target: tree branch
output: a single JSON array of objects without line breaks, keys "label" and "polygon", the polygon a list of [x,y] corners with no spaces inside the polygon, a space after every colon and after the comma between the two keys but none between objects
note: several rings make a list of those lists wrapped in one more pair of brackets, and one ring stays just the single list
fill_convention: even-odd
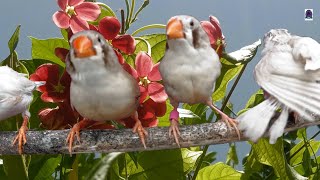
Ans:
[{"label": "tree branch", "polygon": [[[175,143],[173,138],[169,138],[168,131],[168,127],[158,127],[154,128],[146,128],[149,134],[146,140],[147,149],[144,149],[137,134],[133,133],[131,129],[111,130],[87,130],[81,131],[81,143],[76,143],[73,149],[73,153],[83,153],[102,152],[106,153],[111,152],[119,152],[144,151],[179,148]],[[217,122],[215,123],[207,123],[195,125],[183,126],[180,127],[181,136],[180,141],[181,147],[185,147],[220,144],[239,141],[243,141],[247,140],[244,136],[239,140],[234,130],[228,132],[227,126],[222,122]],[[66,138],[69,130],[52,130],[48,131],[27,131],[27,142],[24,146],[24,154],[56,154],[61,153],[68,154],[68,148],[65,143]],[[12,146],[12,141],[16,135],[16,132],[11,131],[7,132],[0,132],[0,154],[18,154],[17,146]],[[290,124],[286,127],[285,132],[293,131],[302,128],[310,126],[319,125],[320,121],[316,121],[314,122],[304,122],[296,124]]]}]

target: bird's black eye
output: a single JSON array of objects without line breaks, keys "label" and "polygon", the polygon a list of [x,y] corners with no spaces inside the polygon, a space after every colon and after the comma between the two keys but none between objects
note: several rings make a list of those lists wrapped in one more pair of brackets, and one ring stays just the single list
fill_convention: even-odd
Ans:
[{"label": "bird's black eye", "polygon": [[194,26],[194,22],[192,20],[190,23],[191,28],[192,27]]},{"label": "bird's black eye", "polygon": [[97,39],[100,44],[101,42],[101,38],[99,36]]}]

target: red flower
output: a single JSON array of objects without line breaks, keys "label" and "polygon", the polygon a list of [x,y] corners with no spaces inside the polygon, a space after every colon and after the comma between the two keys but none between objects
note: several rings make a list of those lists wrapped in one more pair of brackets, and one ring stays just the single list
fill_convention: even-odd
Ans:
[{"label": "red flower", "polygon": [[115,48],[120,50],[126,54],[131,54],[134,52],[135,48],[135,43],[134,38],[130,35],[126,34],[122,35],[118,35],[120,32],[121,27],[120,23],[117,18],[108,16],[100,20],[98,27],[98,29],[95,27],[91,26],[90,28],[91,30],[95,30],[101,33],[106,39],[107,40],[111,41],[112,46]]},{"label": "red flower", "polygon": [[66,102],[60,103],[59,104],[56,108],[46,108],[39,111],[39,116],[41,123],[41,127],[52,130],[65,129],[73,126],[77,121],[79,117],[79,114],[71,108],[70,104],[67,100]]},{"label": "red flower", "polygon": [[62,102],[68,99],[69,98],[70,86],[71,79],[69,75],[65,70],[60,78],[59,73],[59,66],[55,64],[43,64],[36,69],[35,73],[31,74],[30,79],[30,80],[35,81],[45,81],[46,83],[45,85],[38,87],[38,91],[42,92],[41,99],[45,102]]},{"label": "red flower", "polygon": [[153,65],[152,59],[151,58],[148,54],[144,52],[140,52],[136,57],[135,64],[136,70],[131,67],[130,65],[126,64],[123,65],[124,69],[134,77],[138,81],[141,94],[140,99],[140,103],[141,103],[147,98],[148,94],[152,100],[156,102],[165,102],[168,97],[164,89],[163,85],[158,82],[162,80],[158,67],[159,69],[159,63]]},{"label": "red flower", "polygon": [[217,18],[213,16],[211,16],[209,17],[210,21],[201,21],[201,24],[203,28],[209,37],[210,43],[213,49],[215,49],[219,56],[220,57],[222,53],[223,50],[224,52],[225,44],[225,38],[222,32],[220,24]]},{"label": "red flower", "polygon": [[[138,112],[139,119],[144,127],[154,127],[158,125],[158,121],[157,117],[161,117],[165,115],[166,111],[166,102],[157,103],[152,100],[150,98],[147,100],[139,106],[137,110]],[[127,128],[132,128],[136,122],[130,117],[119,121],[124,124]]]},{"label": "red flower", "polygon": [[100,8],[97,4],[90,2],[84,2],[84,0],[57,0],[58,5],[61,9],[53,14],[52,18],[55,24],[60,28],[61,28],[65,29],[70,27],[73,33],[79,32],[80,31],[89,29],[89,25],[88,25],[87,21],[93,21],[97,19],[101,12]]}]

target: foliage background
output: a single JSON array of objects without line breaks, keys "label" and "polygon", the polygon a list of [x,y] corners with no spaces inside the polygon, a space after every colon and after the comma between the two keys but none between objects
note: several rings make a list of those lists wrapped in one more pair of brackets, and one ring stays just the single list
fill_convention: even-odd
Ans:
[{"label": "foliage background", "polygon": [[[251,43],[262,37],[265,32],[272,28],[286,28],[294,34],[310,36],[319,42],[320,38],[319,23],[320,25],[320,2],[315,0],[305,1],[276,0],[260,2],[251,0],[231,1],[233,0],[217,1],[208,0],[196,1],[178,1],[164,0],[160,1],[154,0],[150,4],[140,15],[139,19],[131,28],[129,33],[141,26],[154,23],[158,23],[165,24],[170,17],[179,14],[190,14],[202,20],[207,20],[209,15],[213,15],[218,17],[221,23],[222,29],[227,41],[227,52],[231,52]],[[17,24],[21,24],[22,26],[19,43],[17,50],[19,54],[19,59],[30,59],[31,55],[31,40],[26,36],[31,36],[43,39],[54,37],[61,37],[59,29],[54,24],[51,19],[52,14],[58,9],[55,1],[49,1],[35,0],[29,1],[15,0],[1,2],[0,21],[2,25],[0,29],[0,42],[4,42],[0,50],[0,59],[5,59],[8,53],[7,47],[4,45],[9,39]],[[242,109],[249,98],[258,88],[252,77],[252,71],[254,66],[260,58],[260,51],[248,66],[246,71],[239,83],[231,99],[234,105],[234,111],[237,112]],[[226,153],[229,149],[229,145],[219,145],[209,148],[209,151],[217,152],[216,161],[226,161]],[[250,150],[250,146],[245,143],[237,143],[237,147],[240,161]],[[107,4],[115,10],[125,7],[124,1],[115,0],[111,1],[100,1]],[[304,8],[314,8],[314,21],[308,22],[304,21]],[[308,132],[317,131],[316,126]],[[242,169],[241,163],[235,168]],[[155,32],[165,32],[160,29]],[[143,1],[136,1],[140,3]]]}]

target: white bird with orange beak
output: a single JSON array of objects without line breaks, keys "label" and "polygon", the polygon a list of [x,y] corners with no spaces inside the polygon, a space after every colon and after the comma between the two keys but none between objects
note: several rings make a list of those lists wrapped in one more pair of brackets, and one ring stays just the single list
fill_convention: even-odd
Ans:
[{"label": "white bird with orange beak", "polygon": [[72,80],[70,90],[70,96],[71,104],[85,119],[74,125],[67,138],[67,142],[69,142],[69,150],[71,154],[74,135],[80,140],[79,131],[84,128],[89,126],[98,121],[118,120],[132,116],[132,117],[136,122],[133,131],[138,133],[144,147],[146,147],[144,138],[147,132],[142,126],[136,110],[139,103],[140,91],[137,83],[135,79],[123,69],[118,60],[118,58],[113,49],[106,41],[102,35],[94,31],[81,31],[81,32],[74,34],[70,40],[71,48],[66,63],[67,67],[67,71],[70,75]]},{"label": "white bird with orange beak", "polygon": [[170,101],[174,108],[170,114],[170,119],[171,125],[169,131],[170,136],[173,135],[177,144],[179,145],[179,141],[178,136],[180,135],[179,128],[179,114],[177,110],[179,103],[186,103],[190,104],[203,103],[209,106],[213,110],[217,112],[221,115],[221,119],[226,122],[229,128],[234,127],[240,138],[240,135],[236,127],[236,121],[228,116],[213,105],[211,96],[215,88],[215,83],[220,74],[221,64],[219,60],[219,57],[215,51],[210,45],[209,38],[198,20],[193,17],[184,15],[172,17],[168,22],[166,29],[167,39],[167,49],[163,58],[160,63],[159,69],[162,77],[166,92],[168,94]]}]

